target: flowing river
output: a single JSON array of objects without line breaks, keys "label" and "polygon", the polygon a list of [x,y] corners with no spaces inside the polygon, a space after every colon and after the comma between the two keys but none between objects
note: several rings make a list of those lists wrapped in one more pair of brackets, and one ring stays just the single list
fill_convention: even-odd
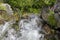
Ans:
[{"label": "flowing river", "polygon": [[[5,24],[0,25],[0,40],[44,40],[44,34],[41,33],[42,29],[42,22],[41,24],[42,19],[39,18],[39,16],[32,14],[31,13],[28,17],[28,19],[20,19],[19,24],[18,22],[19,28],[19,30],[17,31],[13,28],[12,27],[13,24],[15,23],[13,19],[13,21],[5,22],[3,23]],[[12,9],[11,9],[10,5],[6,4],[1,5],[6,7],[7,14],[8,13],[10,15],[12,15],[13,13]],[[11,14],[10,14],[10,13],[11,13]]]},{"label": "flowing river", "polygon": [[[28,19],[21,19],[18,24],[19,24],[19,31],[14,30],[16,29],[11,28],[11,25],[13,25],[13,22],[5,22],[5,24],[0,28],[1,30],[0,31],[0,38],[2,38],[2,40],[44,40],[44,34],[41,33],[42,29],[42,23],[39,21],[43,21],[37,16],[32,14],[31,16],[30,14]],[[39,25],[38,26],[38,24],[39,24]],[[1,28],[2,28],[3,29],[1,29]],[[7,33],[6,34],[6,32],[7,32]],[[4,34],[5,34],[5,35],[4,36]]]}]

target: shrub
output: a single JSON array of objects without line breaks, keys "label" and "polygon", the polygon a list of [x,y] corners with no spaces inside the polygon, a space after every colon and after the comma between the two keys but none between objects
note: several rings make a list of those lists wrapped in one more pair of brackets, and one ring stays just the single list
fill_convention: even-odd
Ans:
[{"label": "shrub", "polygon": [[[29,12],[35,12],[36,11],[37,12],[41,11],[39,9],[43,8],[42,7],[54,5],[54,3],[57,1],[55,0],[5,0],[6,3],[9,3],[12,7],[13,8],[19,8],[21,10]],[[31,11],[31,10],[32,10],[33,11]]]}]

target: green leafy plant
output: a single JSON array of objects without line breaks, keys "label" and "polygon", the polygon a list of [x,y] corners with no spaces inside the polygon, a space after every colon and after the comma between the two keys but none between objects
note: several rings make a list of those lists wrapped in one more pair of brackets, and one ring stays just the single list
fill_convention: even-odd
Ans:
[{"label": "green leafy plant", "polygon": [[43,0],[46,5],[51,5],[49,6],[53,5],[55,5],[53,4],[57,1],[55,0]]},{"label": "green leafy plant", "polygon": [[39,10],[39,9],[43,8],[42,7],[54,5],[54,3],[57,1],[55,0],[4,0],[5,2],[10,4],[12,7],[13,8],[18,8],[23,11],[31,12],[35,13],[36,11],[38,14]]}]

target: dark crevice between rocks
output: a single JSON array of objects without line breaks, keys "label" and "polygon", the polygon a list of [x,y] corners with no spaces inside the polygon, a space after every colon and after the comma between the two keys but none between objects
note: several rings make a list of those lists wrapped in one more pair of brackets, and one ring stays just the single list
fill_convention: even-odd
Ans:
[{"label": "dark crevice between rocks", "polygon": [[43,26],[46,24],[52,29],[56,31],[60,32],[60,28],[55,28],[55,26],[52,26],[43,19],[41,15],[40,14],[40,18],[44,21],[42,21]]}]

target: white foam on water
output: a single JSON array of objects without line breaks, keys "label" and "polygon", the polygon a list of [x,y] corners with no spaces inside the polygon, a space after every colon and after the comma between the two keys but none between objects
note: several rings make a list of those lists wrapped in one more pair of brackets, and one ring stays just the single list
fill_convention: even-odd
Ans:
[{"label": "white foam on water", "polygon": [[31,18],[30,22],[29,20],[26,20],[22,19],[19,24],[21,28],[21,30],[20,30],[22,35],[20,39],[18,40],[44,40],[44,34],[41,34],[38,32],[42,30],[40,30],[41,28],[42,27],[38,27],[37,21],[39,21],[39,18],[36,16],[34,15],[29,17]]},{"label": "white foam on water", "polygon": [[[38,21],[40,23],[39,18],[39,17],[35,15],[31,15],[28,17],[32,19],[28,20],[30,19],[21,19],[19,23],[19,28],[20,28],[18,32],[14,31],[16,30],[12,28],[7,31],[8,33],[7,32],[7,37],[5,37],[1,40],[44,40],[44,34],[38,32],[41,31],[41,27],[43,26],[38,26]],[[8,25],[8,23],[5,24],[6,27],[8,27],[6,25]],[[4,30],[6,29],[5,27]],[[41,25],[42,24],[40,24],[40,25]]]}]

